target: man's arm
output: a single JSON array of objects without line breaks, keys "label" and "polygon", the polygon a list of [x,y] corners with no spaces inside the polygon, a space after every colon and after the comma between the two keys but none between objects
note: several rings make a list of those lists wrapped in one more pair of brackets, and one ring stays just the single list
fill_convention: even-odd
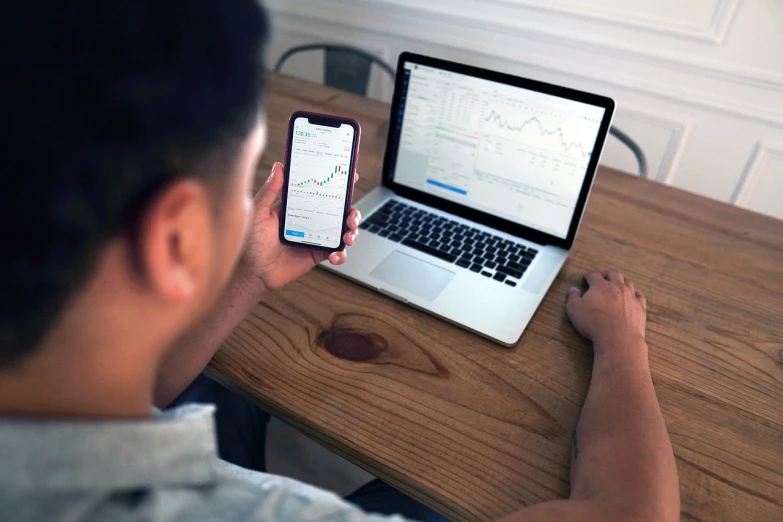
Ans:
[{"label": "man's arm", "polygon": [[586,274],[590,289],[583,296],[575,287],[569,291],[568,314],[577,329],[594,343],[594,361],[591,384],[573,440],[571,474],[571,493],[569,499],[541,504],[521,511],[506,518],[504,522],[563,521],[616,521],[663,522],[679,520],[680,510],[678,478],[673,454],[666,427],[659,408],[648,365],[647,346],[644,337],[646,319],[646,300],[618,271]]}]

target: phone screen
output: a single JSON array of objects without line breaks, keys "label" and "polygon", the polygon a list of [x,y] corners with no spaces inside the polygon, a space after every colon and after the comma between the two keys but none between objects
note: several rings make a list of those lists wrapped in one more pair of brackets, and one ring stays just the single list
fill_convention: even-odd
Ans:
[{"label": "phone screen", "polygon": [[353,126],[344,123],[339,127],[311,124],[307,117],[299,117],[294,121],[289,164],[289,181],[287,187],[284,229],[285,239],[292,242],[329,248],[338,248],[344,228],[346,201],[351,173],[352,150],[356,131]]}]

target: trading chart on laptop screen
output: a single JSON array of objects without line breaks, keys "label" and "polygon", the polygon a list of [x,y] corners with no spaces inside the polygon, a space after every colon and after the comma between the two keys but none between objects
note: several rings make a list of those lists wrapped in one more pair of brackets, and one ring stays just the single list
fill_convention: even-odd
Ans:
[{"label": "trading chart on laptop screen", "polygon": [[394,178],[396,182],[562,238],[566,237],[605,112],[604,108],[448,71],[410,63],[405,63],[401,108],[403,115]]}]

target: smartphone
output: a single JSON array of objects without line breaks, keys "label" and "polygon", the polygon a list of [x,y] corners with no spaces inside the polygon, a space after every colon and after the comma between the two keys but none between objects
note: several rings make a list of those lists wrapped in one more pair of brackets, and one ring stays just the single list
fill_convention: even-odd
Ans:
[{"label": "smartphone", "polygon": [[345,248],[344,235],[347,230],[346,218],[351,208],[361,129],[359,123],[349,118],[298,111],[290,116],[285,161],[285,181],[282,196],[280,239],[281,243],[327,251],[339,251]]}]

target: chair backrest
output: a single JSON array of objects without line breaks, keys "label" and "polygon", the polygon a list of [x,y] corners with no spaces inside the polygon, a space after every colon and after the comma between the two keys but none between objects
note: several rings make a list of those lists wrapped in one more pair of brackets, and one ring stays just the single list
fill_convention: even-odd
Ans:
[{"label": "chair backrest", "polygon": [[638,164],[639,176],[643,178],[648,178],[648,166],[646,157],[640,146],[628,135],[614,126],[609,129],[609,134],[615,136],[618,140],[629,148],[634,155]]},{"label": "chair backrest", "polygon": [[275,72],[281,72],[283,66],[290,57],[303,52],[321,51],[325,53],[324,63],[325,75],[324,80],[326,85],[348,91],[359,95],[366,96],[370,78],[371,66],[374,64],[389,75],[393,82],[395,75],[394,70],[380,58],[363,50],[350,46],[328,43],[313,43],[292,48],[285,52],[278,60],[275,66]]}]

